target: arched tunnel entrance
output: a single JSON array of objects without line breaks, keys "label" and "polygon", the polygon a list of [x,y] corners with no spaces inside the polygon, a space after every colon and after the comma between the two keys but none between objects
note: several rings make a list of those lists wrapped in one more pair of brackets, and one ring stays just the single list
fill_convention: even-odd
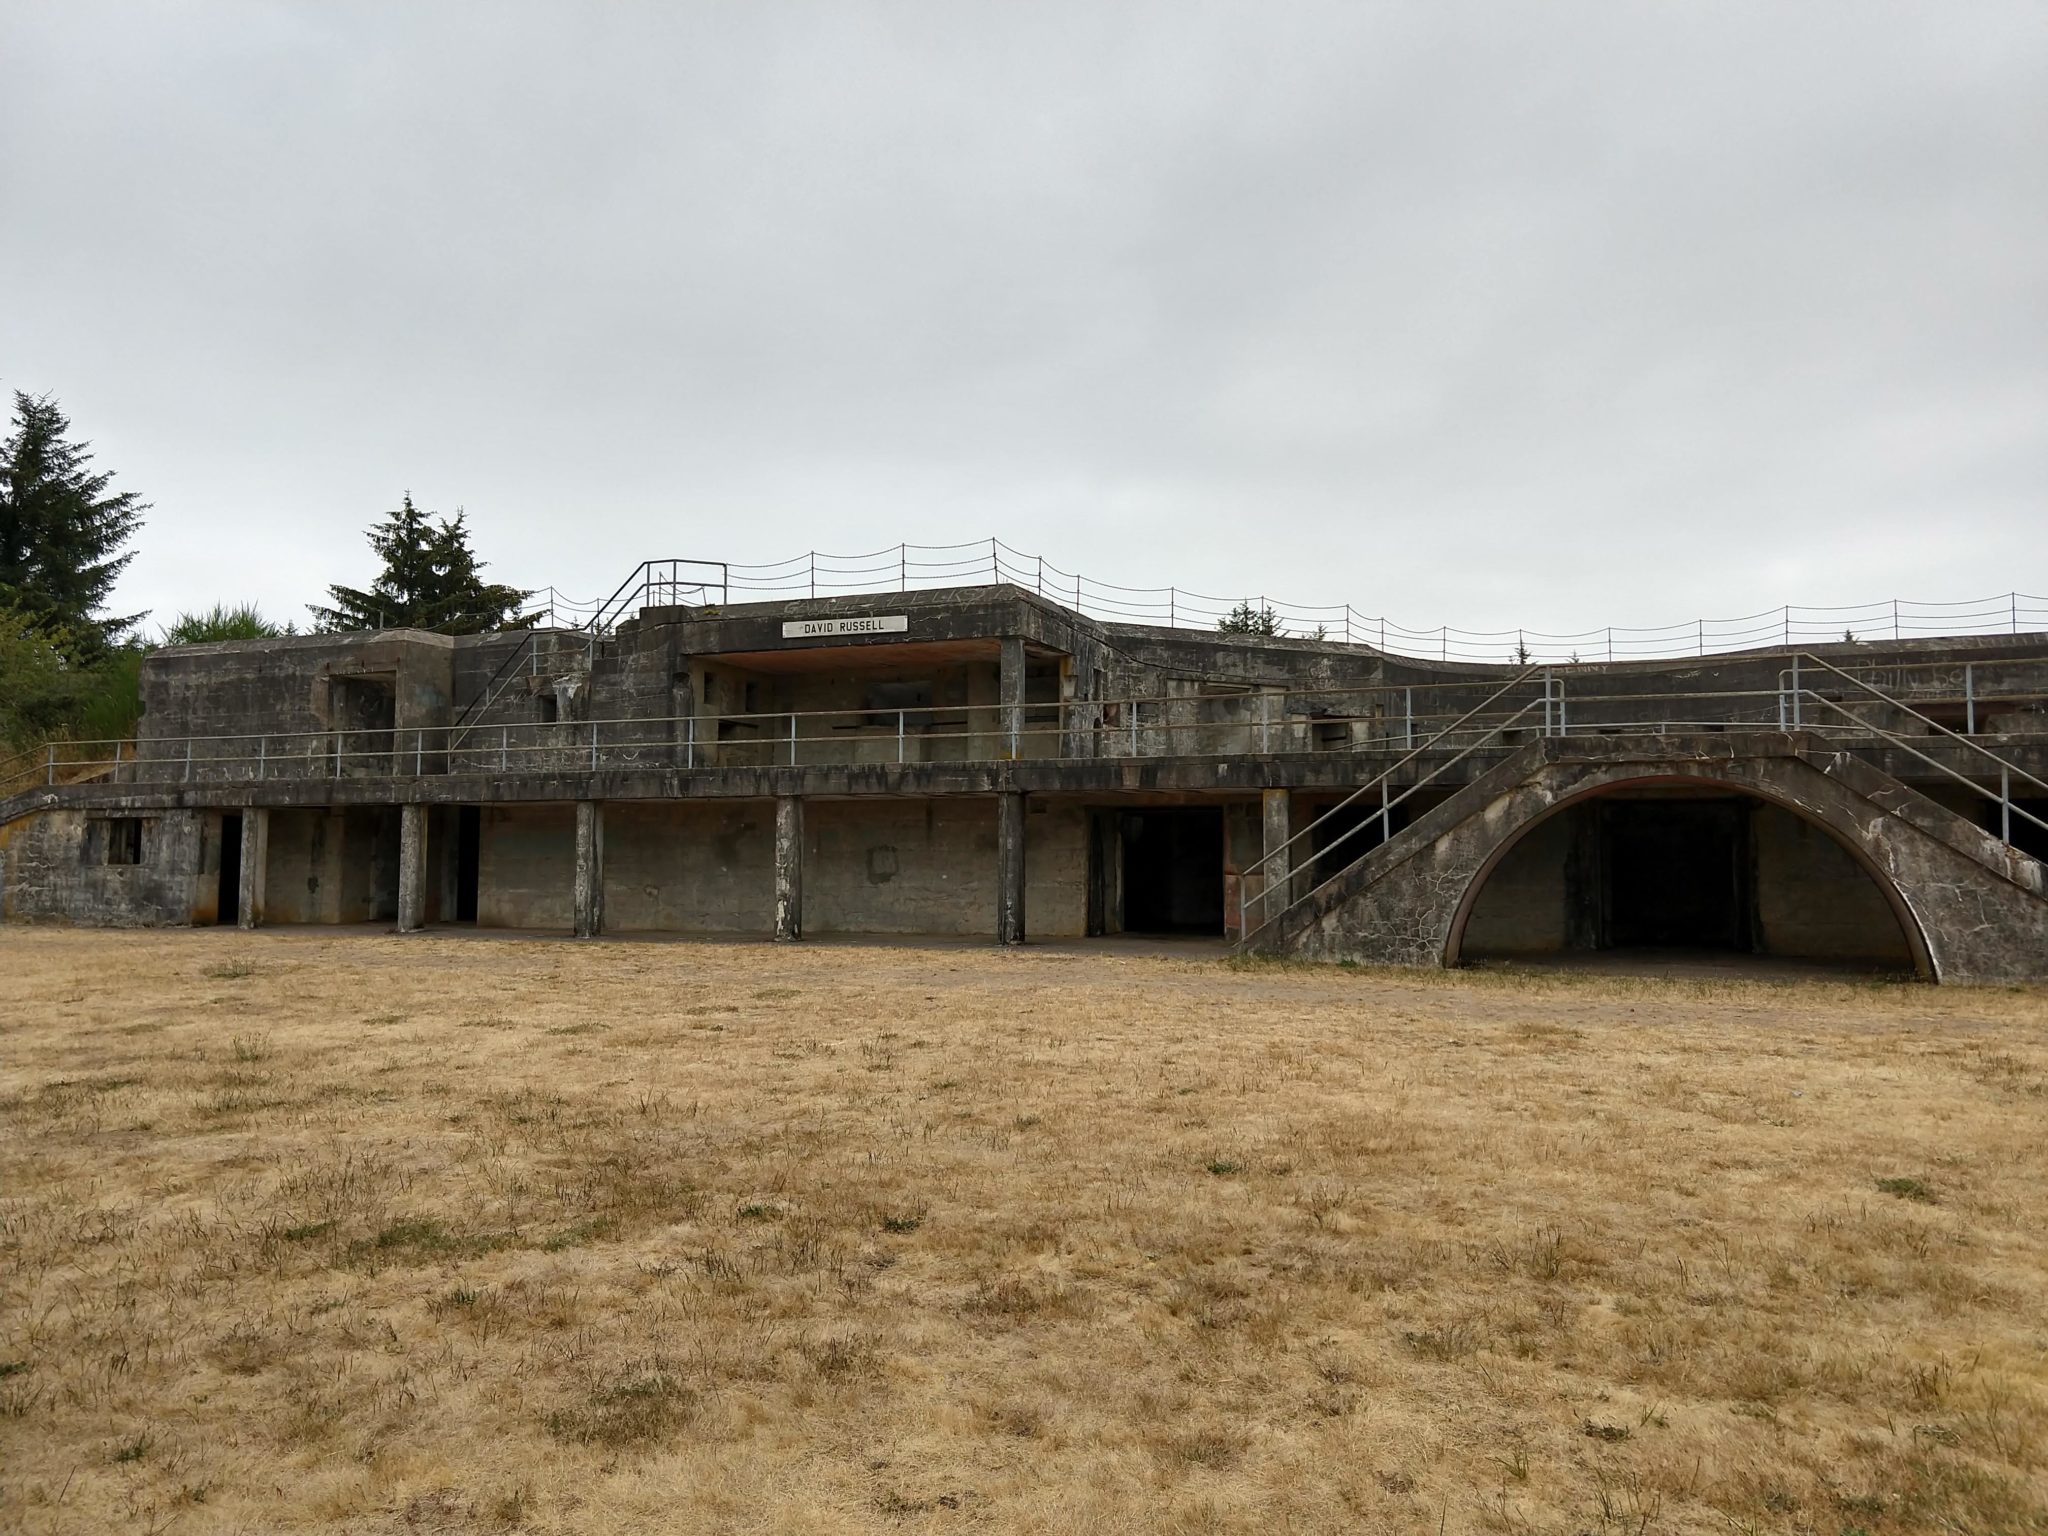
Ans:
[{"label": "arched tunnel entrance", "polygon": [[1452,960],[1556,959],[1616,952],[1671,955],[1748,955],[1802,960],[1864,971],[1910,974],[1922,968],[1900,901],[1834,834],[1782,804],[1742,790],[1692,782],[1623,783],[1586,794],[1532,823],[1482,871],[1454,934]]}]

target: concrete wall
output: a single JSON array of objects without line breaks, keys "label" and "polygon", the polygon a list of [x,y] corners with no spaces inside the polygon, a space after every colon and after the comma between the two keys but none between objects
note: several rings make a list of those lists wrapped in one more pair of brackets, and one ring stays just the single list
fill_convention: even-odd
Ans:
[{"label": "concrete wall", "polygon": [[[1467,954],[1475,958],[1555,954],[1570,947],[1574,932],[1572,896],[1566,870],[1587,807],[1576,807],[1538,824],[1504,857],[1488,879],[1468,921],[1465,945]],[[1578,893],[1580,900],[1598,901],[1597,889]]]},{"label": "concrete wall", "polygon": [[398,810],[394,807],[279,808],[271,812],[266,863],[264,921],[269,924],[329,924],[391,921],[396,916]]},{"label": "concrete wall", "polygon": [[1752,817],[1751,832],[1756,874],[1757,948],[1768,954],[1865,962],[1909,970],[1912,955],[1891,909],[1872,880],[1830,834],[1780,806],[1760,804]]},{"label": "concrete wall", "polygon": [[190,923],[203,884],[210,910],[219,867],[205,868],[206,815],[202,812],[175,810],[143,815],[141,862],[129,866],[104,863],[106,818],[81,811],[55,809],[12,823],[0,876],[0,915],[23,920],[57,920],[108,926],[181,926]]},{"label": "concrete wall", "polygon": [[[485,927],[568,929],[573,925],[573,882],[575,831],[573,803],[483,807],[479,831],[478,926]],[[625,851],[622,837],[615,838],[607,826],[607,861]]]},{"label": "concrete wall", "polygon": [[[991,798],[934,797],[918,800],[814,801],[805,805],[804,932],[994,936],[996,917],[995,805]],[[767,934],[773,926],[773,808],[769,801],[610,803],[605,812],[605,924],[608,931]],[[481,926],[567,928],[572,920],[573,807],[548,805],[483,809],[479,861],[479,922]],[[1082,936],[1087,920],[1087,815],[1078,804],[1037,802],[1026,806],[1027,933],[1040,938]]]},{"label": "concrete wall", "polygon": [[[612,932],[649,931],[766,934],[773,926],[774,811],[772,801],[612,803],[605,808],[605,926]],[[571,871],[565,863],[558,875],[566,892]]]},{"label": "concrete wall", "polygon": [[[805,929],[811,933],[909,933],[990,937],[996,932],[996,810],[992,799],[931,799],[920,801],[872,802],[814,802],[806,806]],[[1078,937],[1085,932],[1087,913],[1087,817],[1079,805],[1027,802],[1025,821],[1026,934],[1033,938]]]}]

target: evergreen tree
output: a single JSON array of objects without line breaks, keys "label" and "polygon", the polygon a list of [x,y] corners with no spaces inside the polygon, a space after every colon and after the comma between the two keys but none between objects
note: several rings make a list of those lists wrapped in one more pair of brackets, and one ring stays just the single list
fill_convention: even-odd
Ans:
[{"label": "evergreen tree", "polygon": [[330,632],[399,627],[428,629],[446,633],[469,633],[512,626],[519,618],[528,593],[510,586],[484,582],[483,567],[469,547],[464,513],[441,521],[415,507],[408,492],[399,508],[368,531],[368,540],[384,566],[369,589],[329,586],[332,606],[309,605],[321,630]]},{"label": "evergreen tree", "polygon": [[112,473],[91,471],[88,444],[69,441],[70,423],[53,399],[15,391],[12,435],[0,447],[0,604],[45,629],[70,660],[92,659],[131,630],[143,615],[103,618],[100,611],[132,553],[123,551],[149,508],[132,491],[109,495]]},{"label": "evergreen tree", "polygon": [[1276,612],[1271,607],[1254,605],[1247,600],[1235,606],[1228,615],[1217,622],[1220,633],[1262,636],[1276,636],[1279,631],[1279,620]]}]

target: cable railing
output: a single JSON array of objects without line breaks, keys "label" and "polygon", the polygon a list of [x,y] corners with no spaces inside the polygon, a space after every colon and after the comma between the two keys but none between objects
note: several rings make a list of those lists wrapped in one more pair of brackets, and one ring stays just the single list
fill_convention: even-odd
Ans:
[{"label": "cable railing", "polygon": [[[1516,747],[1528,736],[1527,705],[1501,705],[1516,687],[1541,687],[1542,734],[1616,736],[1800,730],[1869,743],[1885,735],[1921,737],[1950,752],[1946,737],[2002,739],[2012,727],[2025,728],[2048,694],[2043,662],[2020,660],[1878,668],[1877,682],[1828,666],[1843,682],[1826,710],[1804,708],[1821,673],[1774,667],[1749,687],[1620,687],[1607,674],[1531,666],[1514,679],[1332,688],[1197,687],[1121,698],[898,704],[865,700],[807,709],[693,712],[658,716],[480,721],[156,737],[135,741],[59,741],[43,747],[16,788],[96,777],[115,783],[249,782],[284,779],[753,768],[1294,754],[1440,755],[1494,743]],[[1959,732],[1936,714],[1970,727]]]},{"label": "cable railing", "polygon": [[759,564],[672,561],[648,561],[608,599],[587,602],[544,588],[549,623],[606,631],[637,608],[779,601],[997,584],[1019,587],[1091,618],[1117,623],[1214,632],[1226,626],[1287,639],[1313,639],[1362,646],[1422,660],[1566,664],[1699,656],[1772,647],[1788,649],[1846,641],[1897,640],[2048,630],[2048,598],[2014,592],[1957,603],[1891,599],[1837,606],[1788,605],[1735,617],[1703,617],[1655,626],[1605,626],[1564,633],[1519,626],[1482,630],[1445,625],[1416,627],[1348,604],[1303,604],[1258,592],[1224,595],[1169,586],[1136,587],[1085,576],[994,538],[953,545],[900,545],[859,554],[812,552]]}]

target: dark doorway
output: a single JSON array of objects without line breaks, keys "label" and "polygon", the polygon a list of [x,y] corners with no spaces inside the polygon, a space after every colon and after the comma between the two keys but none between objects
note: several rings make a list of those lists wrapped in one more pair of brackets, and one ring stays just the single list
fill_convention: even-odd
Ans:
[{"label": "dark doorway", "polygon": [[216,924],[231,926],[238,924],[241,880],[241,866],[243,835],[243,818],[240,812],[225,812],[221,821],[221,844],[216,909]]},{"label": "dark doorway", "polygon": [[1221,934],[1224,930],[1224,819],[1222,809],[1163,808],[1124,813],[1120,819],[1122,850],[1124,931],[1159,934]]},{"label": "dark doorway", "polygon": [[454,906],[454,921],[474,923],[477,919],[480,858],[480,806],[460,806],[457,813]]},{"label": "dark doorway", "polygon": [[1600,808],[1604,875],[1604,925],[1607,945],[1622,948],[1676,948],[1748,951],[1751,947],[1751,887],[1747,839],[1747,804],[1732,799],[1696,800],[1657,798],[1605,801]]}]

